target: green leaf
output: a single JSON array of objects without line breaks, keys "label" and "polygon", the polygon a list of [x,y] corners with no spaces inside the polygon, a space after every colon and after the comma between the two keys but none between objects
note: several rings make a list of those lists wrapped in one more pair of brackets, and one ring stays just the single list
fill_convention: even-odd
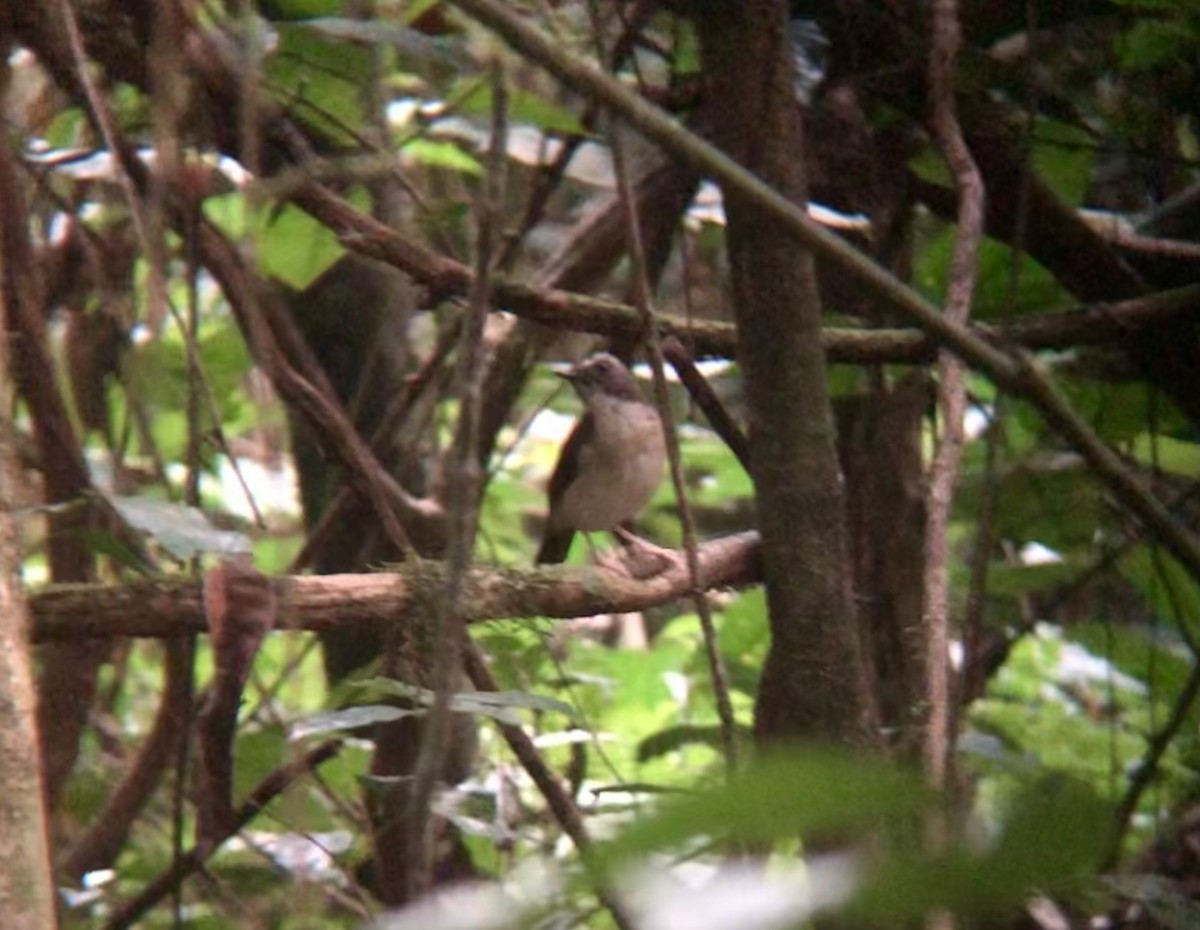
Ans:
[{"label": "green leaf", "polygon": [[[253,238],[260,269],[264,274],[276,278],[298,291],[306,288],[346,253],[335,233],[304,211],[290,204],[278,210],[273,208],[250,209],[242,192],[206,199],[204,206],[205,215],[232,239]],[[362,201],[362,196],[354,196],[351,200]]]},{"label": "green leaf", "polygon": [[301,25],[329,38],[355,41],[367,46],[378,45],[389,45],[401,52],[406,61],[429,65],[449,66],[456,63],[447,43],[405,26],[379,20],[360,20],[341,17],[321,17],[305,20]]},{"label": "green leaf", "polygon": [[297,290],[304,290],[339,259],[346,252],[334,233],[305,212],[294,206],[289,205],[275,215],[259,214],[257,249],[260,267],[265,274],[277,278]]},{"label": "green leaf", "polygon": [[415,22],[425,14],[441,4],[444,0],[410,0],[405,6],[403,14],[402,21],[407,24],[411,24]]},{"label": "green leaf", "polygon": [[946,909],[960,917],[991,918],[1017,910],[1032,892],[1051,894],[1071,890],[1082,879],[1093,873],[1106,851],[1112,823],[1111,811],[1086,784],[1063,776],[1047,776],[1028,786],[1015,800],[997,846],[982,856],[959,851],[933,858],[893,855],[866,884],[852,911],[855,917],[868,923],[900,924],[920,920],[934,910]]},{"label": "green leaf", "polygon": [[806,841],[835,838],[850,832],[875,830],[882,820],[910,817],[927,805],[930,796],[918,777],[881,761],[826,747],[811,746],[776,752],[757,759],[726,782],[681,800],[665,803],[659,812],[632,825],[606,850],[605,859],[614,864],[644,853],[673,848],[697,838],[726,838],[754,843],[801,837]]},{"label": "green leaf", "polygon": [[463,150],[455,143],[416,138],[404,144],[401,149],[402,153],[414,162],[427,167],[450,170],[472,176],[481,176],[484,171],[476,158]]},{"label": "green leaf", "polygon": [[1142,596],[1158,616],[1167,618],[1176,625],[1194,624],[1195,618],[1200,617],[1200,590],[1188,571],[1165,548],[1142,544],[1132,548],[1120,561],[1121,572],[1140,592]]},{"label": "green leaf", "polygon": [[279,100],[295,115],[332,142],[347,145],[354,145],[365,124],[364,89],[372,76],[372,50],[356,42],[333,39],[301,23],[280,23],[276,28],[278,43],[273,53],[265,60],[265,73]]},{"label": "green leaf", "polygon": [[344,5],[344,0],[272,0],[270,6],[275,15],[275,20],[295,20],[327,15],[333,15],[341,11]]},{"label": "green leaf", "polygon": [[[1039,175],[1063,201],[1074,206],[1082,205],[1092,183],[1095,146],[1095,139],[1081,128],[1057,121],[1041,119],[1035,127],[1035,143],[1032,154],[1033,165]],[[1008,285],[1011,265],[997,270],[1004,287]],[[1022,292],[1027,282],[1022,279]],[[1058,294],[1065,298],[1061,290]]]},{"label": "green leaf", "polygon": [[1134,458],[1143,463],[1156,467],[1165,472],[1191,479],[1200,478],[1200,444],[1151,433],[1143,433],[1135,439],[1131,451]]},{"label": "green leaf", "polygon": [[[532,125],[548,133],[563,135],[586,135],[586,129],[573,113],[561,106],[527,89],[513,87],[509,90],[507,114],[510,123]],[[490,117],[492,105],[491,84],[473,81],[474,87],[459,100],[458,109],[467,114],[479,116]],[[458,88],[449,95],[454,96]]]},{"label": "green leaf", "polygon": [[1119,42],[1121,70],[1134,73],[1143,72],[1175,65],[1181,57],[1194,52],[1197,36],[1196,25],[1181,18],[1168,18],[1156,19],[1144,18],[1135,23]]},{"label": "green leaf", "polygon": [[1016,597],[1057,588],[1077,575],[1080,569],[1067,561],[1044,564],[1023,565],[1000,562],[995,563],[989,568],[987,584],[989,597]]}]

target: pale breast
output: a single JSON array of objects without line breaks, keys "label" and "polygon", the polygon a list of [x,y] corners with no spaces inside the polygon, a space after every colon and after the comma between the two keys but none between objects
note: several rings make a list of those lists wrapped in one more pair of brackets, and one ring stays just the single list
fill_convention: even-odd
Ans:
[{"label": "pale breast", "polygon": [[607,409],[596,409],[596,433],[580,462],[580,475],[567,489],[559,506],[555,508],[553,523],[585,532],[608,530],[637,516],[649,502],[661,481],[666,455],[661,425],[656,412],[643,404],[602,400]]}]

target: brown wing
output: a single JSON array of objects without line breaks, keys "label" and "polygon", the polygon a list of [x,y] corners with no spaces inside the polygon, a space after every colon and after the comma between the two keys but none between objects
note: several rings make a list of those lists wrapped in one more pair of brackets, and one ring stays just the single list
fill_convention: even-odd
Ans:
[{"label": "brown wing", "polygon": [[577,474],[584,448],[594,435],[594,421],[588,413],[577,421],[563,446],[548,487],[550,505],[545,534],[534,564],[549,564],[562,562],[566,557],[574,537],[574,529],[568,528],[552,531],[555,503],[561,500],[566,490]]}]

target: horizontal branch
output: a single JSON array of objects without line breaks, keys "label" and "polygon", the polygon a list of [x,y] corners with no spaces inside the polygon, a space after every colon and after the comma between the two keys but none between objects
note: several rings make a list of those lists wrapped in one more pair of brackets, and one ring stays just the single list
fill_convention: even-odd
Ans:
[{"label": "horizontal branch", "polygon": [[[1200,313],[1200,285],[1193,285],[1120,302],[1091,304],[1059,313],[1033,316],[1000,326],[984,324],[969,327],[966,331],[986,341],[1000,341],[1034,351],[1051,350],[1118,342],[1137,329],[1176,316]],[[318,185],[310,183],[297,197],[297,203],[337,234],[348,249],[399,268],[430,289],[435,297],[466,296],[474,276],[467,266],[440,255],[370,217]],[[494,286],[497,308],[554,329],[592,333],[620,340],[637,340],[645,326],[642,316],[631,305],[552,288],[540,287],[498,278]],[[916,328],[862,330],[826,327],[821,335],[829,361],[848,364],[923,364],[936,358],[937,340]],[[735,357],[737,331],[731,322],[686,320],[671,314],[658,315],[662,336],[677,336],[697,357]]]},{"label": "horizontal branch", "polygon": [[[679,558],[663,573],[641,580],[599,566],[526,569],[477,567],[468,574],[463,600],[464,617],[470,622],[530,616],[565,618],[637,611],[668,603],[691,591],[684,559]],[[199,581],[172,578],[141,581],[121,586],[81,584],[51,586],[29,595],[33,642],[66,641],[118,637],[168,638],[204,633],[207,629]],[[275,629],[319,632],[334,629],[377,628],[408,621],[432,597],[444,591],[444,566],[441,562],[417,561],[380,573],[284,577],[276,580],[279,610]],[[760,580],[758,533],[746,532],[713,540],[700,547],[701,575],[709,588],[750,586]]]}]

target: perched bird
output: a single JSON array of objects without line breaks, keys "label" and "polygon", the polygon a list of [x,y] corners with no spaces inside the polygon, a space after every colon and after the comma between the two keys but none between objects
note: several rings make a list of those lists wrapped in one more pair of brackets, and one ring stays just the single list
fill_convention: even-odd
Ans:
[{"label": "perched bird", "polygon": [[572,384],[585,405],[585,411],[565,443],[549,485],[549,510],[544,539],[537,555],[537,563],[555,563],[564,561],[575,532],[612,531],[636,517],[649,502],[661,481],[666,455],[662,424],[657,410],[645,400],[633,375],[623,363],[609,353],[598,353],[561,375]]}]

